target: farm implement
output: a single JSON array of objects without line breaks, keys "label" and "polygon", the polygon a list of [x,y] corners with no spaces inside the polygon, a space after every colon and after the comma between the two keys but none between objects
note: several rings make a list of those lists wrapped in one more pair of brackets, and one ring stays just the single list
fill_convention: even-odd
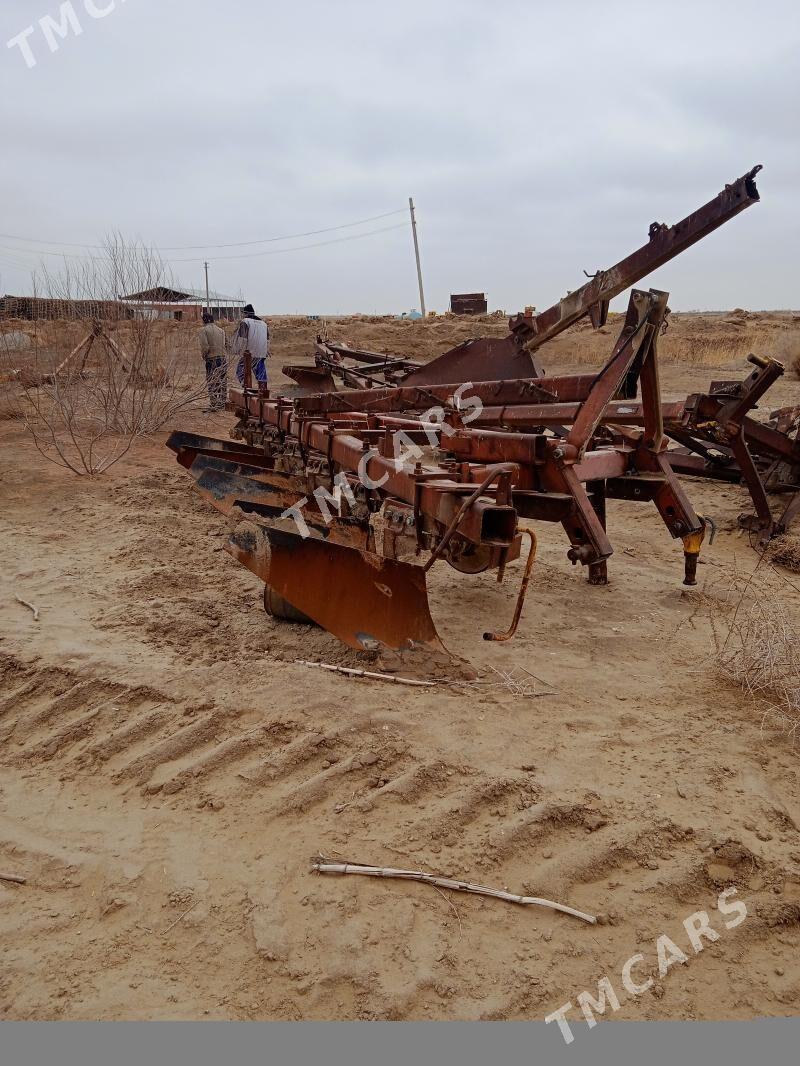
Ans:
[{"label": "farm implement", "polygon": [[485,640],[510,640],[519,622],[536,550],[535,531],[520,521],[560,523],[567,538],[569,561],[586,567],[590,584],[605,585],[612,546],[606,527],[606,500],[619,499],[654,504],[672,538],[682,540],[685,583],[694,584],[697,560],[709,523],[694,511],[675,471],[733,479],[736,466],[750,486],[746,457],[757,447],[756,480],[764,476],[757,464],[771,456],[771,476],[794,477],[795,443],[784,430],[761,427],[748,413],[783,368],[772,360],[758,360],[755,372],[741,386],[712,387],[708,395],[672,405],[661,403],[657,344],[668,313],[667,292],[633,289],[620,335],[605,365],[596,373],[547,377],[540,361],[540,348],[587,314],[596,328],[607,321],[609,301],[758,200],[754,169],[674,227],[653,223],[647,244],[546,311],[513,317],[507,338],[471,340],[423,366],[411,360],[319,341],[314,368],[289,368],[300,387],[293,396],[274,396],[254,382],[245,357],[245,386],[231,391],[228,407],[239,419],[228,441],[175,431],[168,442],[206,500],[233,521],[228,551],[265,583],[265,608],[276,617],[316,622],[355,650],[446,654],[428,605],[427,574],[439,562],[467,575],[495,571],[502,582],[508,564],[525,553],[526,562],[512,622],[504,633],[485,632]]}]

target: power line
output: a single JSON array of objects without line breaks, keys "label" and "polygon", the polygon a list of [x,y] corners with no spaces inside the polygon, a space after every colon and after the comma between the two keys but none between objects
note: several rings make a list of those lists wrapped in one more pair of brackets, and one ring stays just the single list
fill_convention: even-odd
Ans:
[{"label": "power line", "polygon": [[[22,248],[0,245],[0,250],[18,255],[24,255],[33,257],[46,255],[64,259],[74,259],[92,261],[108,261],[108,257],[86,256],[63,252],[51,251],[45,249],[39,250],[30,250]],[[29,268],[31,264],[29,260],[26,264]]]},{"label": "power line", "polygon": [[[281,249],[235,255],[210,257],[209,261],[237,260],[284,254],[358,240],[408,227],[409,222],[403,222],[393,226],[380,228],[363,233],[321,242]],[[44,249],[36,251],[0,245],[0,250],[16,254],[35,256],[45,255],[62,259],[84,260],[98,262],[111,262],[110,256],[88,256],[72,253],[53,251]],[[183,263],[204,262],[204,257],[165,259],[166,263]]]},{"label": "power line", "polygon": [[355,227],[404,213],[406,208],[402,208],[364,219],[332,227],[280,237],[274,237],[250,241],[226,244],[210,245],[176,246],[166,246],[161,250],[168,251],[176,251],[210,249],[221,249],[252,246],[260,244],[272,243],[303,238]]},{"label": "power line", "polygon": [[[164,246],[160,248],[153,246],[153,250],[162,251],[177,251],[237,248],[304,238],[344,229],[352,228],[406,212],[405,207],[357,221],[326,228],[283,236],[224,244],[217,244],[178,246]],[[38,239],[5,234],[0,234],[0,238],[50,246],[73,247],[96,250],[106,250],[104,245]]]},{"label": "power line", "polygon": [[[381,228],[364,233],[322,242],[317,242],[310,244],[275,250],[237,255],[212,257],[210,261],[215,262],[226,260],[232,260],[245,259],[284,254],[358,240],[384,233],[406,228],[411,223],[403,222],[392,226]],[[190,258],[188,259],[172,259],[166,260],[171,263],[192,262],[200,262],[200,259]]]},{"label": "power line", "polygon": [[31,266],[31,263],[14,257],[4,255],[0,257],[0,262],[19,270],[29,270]]}]

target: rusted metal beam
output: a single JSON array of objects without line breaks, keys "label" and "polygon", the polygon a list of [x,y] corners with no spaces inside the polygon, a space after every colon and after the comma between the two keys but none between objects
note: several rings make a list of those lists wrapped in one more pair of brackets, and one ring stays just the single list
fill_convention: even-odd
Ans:
[{"label": "rusted metal beam", "polygon": [[[638,360],[643,364],[649,358],[654,335],[660,328],[667,310],[667,294],[634,290],[630,299],[624,327],[611,358],[597,377],[597,381],[590,394],[583,403],[566,438],[566,444],[583,452],[602,419],[607,404],[620,390],[634,361]],[[659,402],[657,395],[653,404],[644,403],[645,421],[649,410],[658,411]],[[634,341],[642,334],[638,350],[634,348]]]},{"label": "rusted metal beam", "polygon": [[744,175],[725,187],[717,196],[673,226],[655,222],[650,225],[648,242],[609,269],[598,271],[589,282],[545,311],[528,317],[520,315],[511,321],[511,329],[529,350],[534,350],[587,315],[593,314],[593,324],[604,325],[610,300],[617,296],[749,207],[760,199],[754,179],[762,167],[757,165]]},{"label": "rusted metal beam", "polygon": [[[533,427],[559,426],[572,422],[581,408],[581,403],[545,404],[532,405],[486,406],[470,423],[471,427],[502,427],[524,430]],[[643,427],[645,414],[643,404],[629,401],[612,401],[604,406],[598,425],[617,424]],[[672,420],[680,424],[685,408],[684,400],[661,404],[662,417],[666,420]]]},{"label": "rusted metal beam", "polygon": [[[462,383],[416,386],[403,385],[396,388],[347,391],[317,396],[298,397],[294,403],[299,414],[345,413],[349,411],[376,412],[424,411],[439,406],[455,408],[457,401],[456,394],[469,379]],[[501,403],[532,402],[554,402],[559,398],[555,390],[560,379],[554,379],[545,386],[539,379],[518,379],[513,381],[497,380],[471,384],[466,394],[483,402]],[[566,387],[574,391],[576,385],[588,392],[595,375],[587,375],[579,384],[571,380]]]}]

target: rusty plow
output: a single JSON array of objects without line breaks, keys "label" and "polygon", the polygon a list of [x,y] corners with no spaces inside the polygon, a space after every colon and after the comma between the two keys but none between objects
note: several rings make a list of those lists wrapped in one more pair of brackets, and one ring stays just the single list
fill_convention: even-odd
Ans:
[{"label": "rusty plow", "polygon": [[312,497],[303,510],[300,523],[286,512],[305,498],[301,479],[272,469],[264,457],[229,442],[178,432],[167,442],[194,480],[196,489],[203,498],[233,522],[234,528],[225,549],[265,584],[265,609],[276,618],[319,625],[358,651],[410,653],[420,649],[449,658],[430,615],[425,568],[375,553],[373,532],[361,522],[326,521]]},{"label": "rusty plow", "polygon": [[[609,301],[759,201],[755,167],[675,225],[651,223],[644,245],[537,315],[532,307],[510,320],[506,337],[470,339],[424,365],[398,355],[360,350],[319,337],[312,365],[284,368],[297,385],[293,395],[273,395],[249,381],[230,392],[228,408],[237,418],[228,442],[176,431],[168,443],[206,501],[228,517],[234,527],[228,551],[265,583],[265,606],[276,617],[317,623],[357,651],[445,653],[428,605],[427,573],[435,563],[448,564],[458,576],[496,571],[500,580],[528,537],[530,546],[509,630],[484,634],[492,644],[512,639],[519,626],[535,560],[536,535],[520,522],[560,524],[567,539],[567,560],[585,569],[590,585],[605,586],[613,547],[607,524],[607,501],[653,505],[672,539],[683,543],[683,580],[692,585],[708,521],[697,515],[677,473],[745,482],[754,500],[758,527],[764,540],[800,514],[800,417],[795,409],[776,412],[769,426],[750,417],[754,407],[784,370],[776,361],[752,356],[753,370],[744,382],[713,383],[708,393],[665,404],[660,393],[658,343],[669,319],[667,292],[633,288],[618,338],[605,363],[593,372],[548,376],[541,361],[548,342],[584,318],[596,329],[609,322]],[[791,493],[779,522],[772,521],[766,490]]]}]

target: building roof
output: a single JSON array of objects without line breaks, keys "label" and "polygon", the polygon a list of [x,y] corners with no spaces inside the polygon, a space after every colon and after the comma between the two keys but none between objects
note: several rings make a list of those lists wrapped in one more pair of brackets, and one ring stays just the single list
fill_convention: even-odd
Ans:
[{"label": "building roof", "polygon": [[[120,297],[121,300],[141,302],[174,303],[206,302],[206,290],[184,289],[174,289],[163,286],[157,286],[148,290]],[[223,295],[214,291],[209,291],[209,301],[214,304],[227,303],[243,307],[245,302],[242,298]]]}]

